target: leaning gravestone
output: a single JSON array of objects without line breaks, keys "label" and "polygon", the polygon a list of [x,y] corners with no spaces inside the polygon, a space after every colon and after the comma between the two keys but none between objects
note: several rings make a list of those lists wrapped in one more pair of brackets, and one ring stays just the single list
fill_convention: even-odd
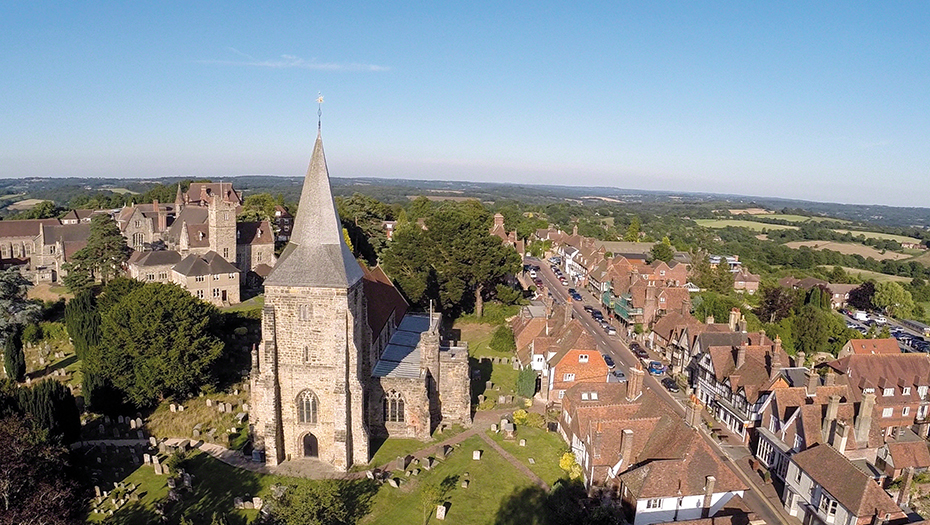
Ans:
[{"label": "leaning gravestone", "polygon": [[474,450],[473,453],[473,460],[477,460],[476,461],[481,459],[482,451],[480,450]]},{"label": "leaning gravestone", "polygon": [[444,504],[442,505],[438,505],[436,511],[436,516],[437,520],[444,520],[446,516],[446,508]]}]

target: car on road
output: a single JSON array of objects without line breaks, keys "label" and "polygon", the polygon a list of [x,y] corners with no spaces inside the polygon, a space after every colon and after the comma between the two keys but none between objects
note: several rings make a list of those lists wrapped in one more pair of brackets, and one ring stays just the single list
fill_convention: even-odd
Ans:
[{"label": "car on road", "polygon": [[583,308],[586,312],[590,312],[589,313],[594,311],[594,307],[593,307],[589,305],[585,305]]},{"label": "car on road", "polygon": [[661,380],[662,385],[670,392],[674,393],[678,393],[680,390],[677,384],[671,377],[666,377]]},{"label": "car on road", "polygon": [[630,345],[630,349],[637,358],[642,359],[648,359],[649,355],[648,354],[639,343],[633,341]]},{"label": "car on road", "polygon": [[614,377],[616,381],[621,383],[627,381],[627,378],[623,372],[619,370],[615,370],[610,373],[614,376]]},{"label": "car on road", "polygon": [[649,374],[657,376],[665,373],[666,369],[665,365],[658,361],[650,361],[647,368]]},{"label": "car on road", "polygon": [[617,335],[617,330],[612,326],[608,325],[603,327],[604,331],[609,335]]},{"label": "car on road", "polygon": [[615,367],[615,363],[611,356],[607,354],[602,354],[603,358],[609,369],[614,369]]}]

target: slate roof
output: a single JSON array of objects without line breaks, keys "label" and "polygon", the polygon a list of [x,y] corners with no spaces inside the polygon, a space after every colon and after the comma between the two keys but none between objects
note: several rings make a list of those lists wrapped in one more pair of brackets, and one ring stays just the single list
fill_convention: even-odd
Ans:
[{"label": "slate roof", "polygon": [[130,262],[135,265],[143,267],[150,266],[175,265],[181,261],[181,257],[180,253],[170,250],[157,250],[159,251],[139,252],[135,252]]},{"label": "slate roof", "polygon": [[202,256],[191,254],[186,257],[173,267],[173,270],[185,276],[200,276],[221,274],[228,273],[239,273],[239,269],[234,266],[213,251],[210,251]]},{"label": "slate roof", "polygon": [[257,222],[239,222],[237,225],[237,245],[270,245],[274,244],[274,233],[268,221],[259,221]]},{"label": "slate roof", "polygon": [[877,509],[881,517],[886,513],[897,514],[902,511],[877,483],[857,468],[844,456],[828,445],[817,444],[792,456],[792,460],[815,481],[819,484],[842,505],[858,517],[871,516]]},{"label": "slate roof", "polygon": [[282,253],[272,272],[265,281],[265,286],[297,286],[335,288],[347,288],[362,279],[364,273],[345,242],[332,193],[320,134],[318,134],[303,185],[298,210],[289,244]]},{"label": "slate roof", "polygon": [[380,266],[370,269],[362,265],[364,284],[363,292],[367,300],[367,318],[373,337],[377,338],[392,315],[399,321],[403,318],[408,308],[408,304],[400,293],[394,286]]},{"label": "slate roof", "polygon": [[392,336],[381,357],[372,370],[372,377],[405,378],[414,379],[420,377],[420,368],[421,356],[418,347],[422,334],[430,328],[430,320],[428,316],[422,315],[408,315],[403,318],[396,331]]},{"label": "slate roof", "polygon": [[37,219],[35,220],[6,220],[0,221],[0,238],[23,237],[38,237],[41,224],[47,227],[60,224],[59,219]]}]

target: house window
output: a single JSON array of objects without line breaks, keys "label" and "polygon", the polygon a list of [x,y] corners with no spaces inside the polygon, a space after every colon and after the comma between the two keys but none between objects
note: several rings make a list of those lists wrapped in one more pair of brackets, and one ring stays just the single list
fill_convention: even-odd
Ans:
[{"label": "house window", "polygon": [[220,296],[220,289],[214,288],[213,291],[213,297],[215,298],[219,298]]},{"label": "house window", "polygon": [[141,248],[144,244],[144,235],[141,233],[134,233],[132,237],[133,243],[133,247],[136,248]]},{"label": "house window", "polygon": [[200,299],[204,299],[204,290],[197,290],[197,298]]},{"label": "house window", "polygon": [[575,380],[575,374],[573,373],[567,373],[563,375],[563,381],[569,382]]},{"label": "house window", "polygon": [[836,513],[837,505],[836,501],[822,494],[821,497],[819,506],[821,513],[830,517],[834,517]]},{"label": "house window", "polygon": [[229,257],[229,249],[227,248],[223,248],[223,255],[224,259],[228,259]]},{"label": "house window", "polygon": [[138,219],[134,221],[134,227],[136,228],[140,228],[141,226],[141,220],[138,220]]},{"label": "house window", "polygon": [[917,414],[916,418],[922,420],[926,417],[928,410],[928,405],[922,405],[918,407]]},{"label": "house window", "polygon": [[796,482],[799,483],[801,482],[802,475],[802,471],[798,467],[796,474]]},{"label": "house window", "polygon": [[313,392],[309,390],[305,390],[299,394],[297,402],[298,414],[298,423],[317,424],[318,401],[317,398]]},{"label": "house window", "polygon": [[863,389],[863,394],[874,393],[875,391],[875,389],[871,387],[869,387]]},{"label": "house window", "polygon": [[256,253],[256,261],[260,263],[261,261],[262,263],[262,251],[261,253],[260,251]]},{"label": "house window", "polygon": [[802,447],[803,443],[802,438],[799,434],[795,434],[794,443],[793,448],[796,450],[800,450]]},{"label": "house window", "polygon": [[661,509],[662,507],[662,500],[661,498],[657,498],[655,499],[651,499],[647,500],[646,508],[649,509]]},{"label": "house window", "polygon": [[152,281],[155,279],[155,274],[149,273],[151,274],[147,274],[147,280]]},{"label": "house window", "polygon": [[400,393],[391,390],[384,398],[384,418],[386,422],[405,422],[404,411],[404,400]]},{"label": "house window", "polygon": [[589,357],[588,354],[580,354],[579,357],[579,363],[586,363],[589,361]]},{"label": "house window", "polygon": [[882,417],[885,418],[892,417],[893,413],[893,408],[889,407],[888,408],[884,408],[882,412]]},{"label": "house window", "polygon": [[230,212],[226,211],[224,213],[224,221],[228,221],[229,219],[229,213]]},{"label": "house window", "polygon": [[581,395],[581,399],[584,400],[588,400],[589,398],[588,394],[587,392],[583,392]]},{"label": "house window", "polygon": [[928,389],[928,387],[926,386],[918,386],[918,395],[922,398],[926,397]]},{"label": "house window", "polygon": [[564,390],[560,390],[558,396],[559,400],[560,399],[564,398],[564,395],[565,391]]},{"label": "house window", "polygon": [[200,275],[196,276],[195,277],[195,282],[204,282],[205,278],[204,276]]},{"label": "house window", "polygon": [[906,386],[902,388],[902,395],[910,395],[911,391],[911,387],[907,386]]},{"label": "house window", "polygon": [[158,274],[158,278],[161,280],[166,280],[167,278],[167,272],[161,272]]},{"label": "house window", "polygon": [[777,427],[777,419],[774,415],[770,415],[769,428],[770,432],[775,432]]},{"label": "house window", "polygon": [[910,407],[906,406],[902,408],[902,416],[907,416],[909,415]]},{"label": "house window", "polygon": [[227,275],[229,279],[233,279],[235,278],[235,274],[231,273]]},{"label": "house window", "polygon": [[883,397],[890,397],[894,395],[894,388],[885,388],[883,391]]}]

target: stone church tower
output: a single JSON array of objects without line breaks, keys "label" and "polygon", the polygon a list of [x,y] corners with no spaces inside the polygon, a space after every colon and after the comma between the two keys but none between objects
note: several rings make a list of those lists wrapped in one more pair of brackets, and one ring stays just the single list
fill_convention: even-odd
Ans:
[{"label": "stone church tower", "polygon": [[214,195],[208,206],[208,236],[211,250],[223,257],[229,263],[236,264],[236,233],[237,229],[236,214],[236,205],[219,195]]},{"label": "stone church tower", "polygon": [[261,346],[253,355],[251,387],[254,442],[257,449],[264,448],[267,464],[276,465],[286,460],[306,457],[317,458],[345,471],[355,463],[366,463],[369,458],[369,436],[364,417],[364,396],[372,364],[366,353],[370,351],[362,270],[345,243],[332,194],[321,138],[318,134],[303,185],[298,212],[290,241],[265,283]]}]

